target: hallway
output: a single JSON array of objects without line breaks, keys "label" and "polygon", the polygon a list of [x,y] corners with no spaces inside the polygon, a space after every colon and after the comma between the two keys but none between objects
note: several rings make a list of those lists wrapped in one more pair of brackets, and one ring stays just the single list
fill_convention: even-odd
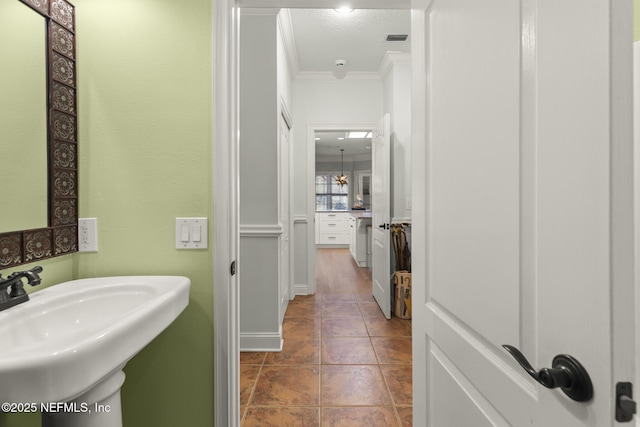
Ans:
[{"label": "hallway", "polygon": [[394,318],[386,320],[371,295],[371,274],[367,268],[357,268],[348,249],[317,249],[317,293],[310,296],[298,296],[289,303],[283,326],[284,344],[282,352],[241,353],[240,396],[242,427],[258,426],[331,426],[406,427],[412,425],[412,386],[411,321]]}]

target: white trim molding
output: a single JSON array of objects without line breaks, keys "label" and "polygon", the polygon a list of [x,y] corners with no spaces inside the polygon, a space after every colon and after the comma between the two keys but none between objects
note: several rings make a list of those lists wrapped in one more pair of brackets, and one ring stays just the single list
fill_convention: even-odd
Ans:
[{"label": "white trim molding", "polygon": [[288,66],[292,76],[295,79],[300,70],[299,69],[299,63],[291,17],[289,9],[282,9],[278,15],[278,19],[280,23],[279,27],[283,41]]},{"label": "white trim molding", "polygon": [[310,292],[308,284],[293,284],[293,293],[295,296],[300,295],[310,295],[314,292]]},{"label": "white trim molding", "polygon": [[400,223],[406,223],[411,224],[412,221],[411,218],[405,218],[399,217],[401,218],[395,218],[395,217],[391,219],[391,223],[393,224]]},{"label": "white trim molding", "polygon": [[[332,9],[344,6],[344,0],[239,0],[238,5],[243,8],[258,8],[262,7],[267,8],[301,8],[324,9]],[[351,8],[358,9],[401,9],[406,10],[411,8],[411,0],[351,0],[349,4]]]},{"label": "white trim molding", "polygon": [[293,217],[293,220],[294,224],[306,224],[309,222],[307,216],[305,215],[297,215]]},{"label": "white trim molding", "polygon": [[239,376],[240,371],[239,354],[239,273],[231,276],[229,266],[239,258],[239,175],[237,97],[238,59],[238,8],[235,0],[220,0],[212,5],[213,75],[213,169],[213,218],[214,272],[212,305],[214,309],[213,334],[214,397],[214,425],[219,426],[238,427],[240,423],[238,415],[240,408],[239,395],[240,391]]},{"label": "white trim molding", "polygon": [[378,68],[378,74],[382,79],[390,72],[393,67],[398,64],[411,64],[411,54],[407,52],[391,51],[387,51],[384,56]]},{"label": "white trim molding", "polygon": [[300,71],[295,77],[295,81],[305,81],[328,82],[342,81],[357,82],[363,82],[380,81],[381,79],[380,75],[376,72],[355,71],[347,72],[344,74],[338,74],[328,71],[322,72]]},{"label": "white trim molding", "polygon": [[266,8],[254,7],[256,8],[248,7],[243,7],[240,12],[240,16],[249,16],[253,15],[262,16],[273,16],[278,14],[280,8]]},{"label": "white trim molding", "polygon": [[240,237],[279,237],[283,232],[283,228],[282,224],[278,223],[279,224],[240,224]]},{"label": "white trim molding", "polygon": [[280,326],[280,330],[278,333],[272,332],[268,332],[240,333],[240,351],[249,351],[253,352],[258,351],[263,351],[278,352],[282,351],[283,344],[282,329]]}]

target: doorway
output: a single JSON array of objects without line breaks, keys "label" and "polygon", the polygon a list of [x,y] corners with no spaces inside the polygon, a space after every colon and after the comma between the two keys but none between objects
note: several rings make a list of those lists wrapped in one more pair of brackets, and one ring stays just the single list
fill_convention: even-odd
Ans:
[{"label": "doorway", "polygon": [[[225,336],[218,334],[218,338],[221,337],[227,340],[230,344],[229,349],[237,348],[237,338],[234,343],[233,333],[234,334],[233,328],[237,327],[237,323],[233,324],[225,323],[225,318],[233,319],[233,311],[237,309],[238,300],[237,287],[234,290],[234,280],[237,280],[237,276],[231,280],[227,277],[223,277],[223,280],[216,280],[216,290],[220,285],[226,288],[220,292],[216,291],[216,331],[222,327],[227,328],[227,335]],[[217,115],[217,122],[223,125],[216,125],[216,139],[220,140],[219,135],[222,135],[222,141],[233,138],[238,118],[236,113],[237,109],[233,104],[233,87],[230,94],[226,88],[221,94],[222,100],[216,97],[216,102],[220,108],[216,108]],[[216,362],[216,373],[225,372],[230,369],[230,376],[228,377],[228,382],[230,393],[228,406],[226,401],[222,400],[217,400],[218,406],[223,405],[229,410],[225,413],[217,410],[216,415],[218,422],[224,425],[236,425],[231,414],[235,413],[235,408],[240,408],[234,392],[235,373],[234,365],[238,366],[235,357],[228,357],[225,364],[220,364],[220,359],[225,357],[223,353],[216,351],[218,358],[218,362]],[[218,18],[219,29],[222,34],[227,31],[231,34],[236,34],[234,29],[237,24],[237,16],[230,12],[234,8],[228,5],[229,9],[220,8]],[[227,39],[222,43],[225,47],[217,50],[219,54],[224,55],[229,46],[225,44],[229,42],[232,48],[231,56],[223,58],[226,60],[232,75],[236,76],[236,52],[237,40],[233,39],[231,40]],[[363,97],[359,97],[358,101],[367,108],[378,105],[379,109],[373,119],[377,119],[382,113],[382,109],[380,105],[373,102],[368,94]],[[258,237],[263,237],[279,232],[274,228],[249,229],[248,231],[253,233]],[[292,140],[296,138],[296,134],[300,132],[304,132],[304,122],[297,121],[294,111],[293,117],[296,122],[292,131]],[[237,258],[237,249],[228,250],[229,246],[219,245],[218,247],[224,252],[229,253],[228,259],[231,260]],[[378,76],[377,81],[373,78],[362,84],[376,87],[376,91],[382,90],[382,83]],[[294,198],[294,212],[292,213],[291,220],[295,227],[304,222],[295,211],[295,196]],[[233,169],[233,164],[237,165],[237,148],[232,145],[230,156],[232,160],[231,169]],[[366,7],[380,7],[384,8],[389,6],[389,2],[373,2],[377,4],[370,4]],[[223,269],[221,262],[216,264],[216,273],[221,272],[228,271],[228,266]],[[237,218],[237,210],[235,213],[232,208],[227,214],[229,219]],[[299,290],[295,281],[301,275],[294,272],[293,290]],[[226,225],[233,221],[223,221],[225,216],[219,215],[217,221]],[[301,246],[298,244],[296,249],[293,250],[294,261],[297,265],[296,257]],[[356,120],[355,123],[371,122],[372,120]],[[311,285],[315,285],[315,277],[307,283]],[[217,395],[220,395],[222,390],[218,388],[218,383],[216,387]],[[340,120],[332,120],[323,122],[335,123],[339,123]],[[216,176],[218,176],[224,169],[217,169]],[[299,243],[294,236],[291,241],[295,244]],[[229,180],[229,175],[222,180],[217,182],[220,184],[225,179]],[[231,186],[233,186],[233,173],[231,173]],[[297,182],[293,182],[292,187],[300,184]],[[229,238],[233,241],[233,229],[231,229],[232,236]],[[294,168],[297,161],[293,158]],[[260,6],[268,6],[261,2]],[[222,81],[226,76],[220,76]],[[225,133],[225,124],[227,127],[227,133]],[[408,7],[408,2],[406,2],[405,7]],[[225,313],[231,315],[225,317]],[[364,110],[360,108],[360,113]],[[221,294],[224,298],[219,298]],[[235,390],[239,390],[236,385]],[[223,102],[226,98],[227,103]],[[293,171],[294,177],[296,172]],[[243,5],[247,5],[246,1]],[[291,144],[295,144],[294,140]],[[367,80],[366,75],[364,80]],[[359,117],[366,117],[362,115]]]}]

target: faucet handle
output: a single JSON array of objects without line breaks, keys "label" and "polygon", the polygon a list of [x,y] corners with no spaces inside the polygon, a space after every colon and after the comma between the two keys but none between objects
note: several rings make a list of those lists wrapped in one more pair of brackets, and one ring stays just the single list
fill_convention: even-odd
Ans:
[{"label": "faucet handle", "polygon": [[21,280],[20,280],[11,285],[11,290],[9,296],[12,298],[14,298],[26,295],[26,291],[24,290],[24,286]]}]

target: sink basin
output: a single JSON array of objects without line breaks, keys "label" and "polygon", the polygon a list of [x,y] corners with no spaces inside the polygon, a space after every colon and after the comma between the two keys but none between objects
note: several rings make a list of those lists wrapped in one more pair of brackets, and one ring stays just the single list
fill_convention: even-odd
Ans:
[{"label": "sink basin", "polygon": [[121,370],[127,362],[176,319],[188,304],[190,281],[187,277],[169,276],[129,276],[85,279],[66,282],[31,294],[30,301],[0,312],[0,402],[65,402],[85,397],[98,386],[117,374],[121,377],[117,390],[119,403],[119,388],[125,379]]}]

